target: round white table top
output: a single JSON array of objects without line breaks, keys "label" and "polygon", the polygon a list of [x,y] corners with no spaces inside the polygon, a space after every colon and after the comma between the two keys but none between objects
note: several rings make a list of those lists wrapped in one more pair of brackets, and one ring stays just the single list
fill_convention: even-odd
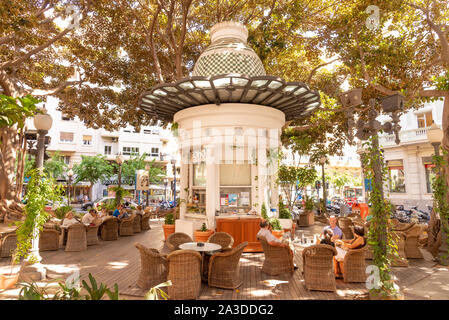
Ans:
[{"label": "round white table top", "polygon": [[188,243],[181,244],[179,247],[180,249],[185,250],[192,250],[201,252],[208,251],[214,251],[219,250],[222,248],[221,245],[213,243],[204,243],[203,242],[204,246],[197,246],[197,242],[186,242]]}]

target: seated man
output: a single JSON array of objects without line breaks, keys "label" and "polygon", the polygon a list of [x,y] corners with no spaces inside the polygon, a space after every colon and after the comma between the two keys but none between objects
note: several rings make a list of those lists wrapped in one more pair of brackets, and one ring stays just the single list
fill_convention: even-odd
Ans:
[{"label": "seated man", "polygon": [[87,226],[91,225],[95,225],[98,219],[97,218],[97,214],[96,209],[93,209],[93,208],[89,210],[89,213],[85,214],[82,219],[82,223]]},{"label": "seated man", "polygon": [[329,217],[329,223],[330,225],[325,227],[322,234],[324,237],[324,231],[327,229],[331,229],[333,234],[331,240],[334,241],[338,239],[341,239],[343,234],[341,229],[337,226],[337,218],[333,215]]},{"label": "seated man", "polygon": [[[292,254],[291,256],[294,257],[294,253],[292,249],[289,245],[288,243],[282,241],[274,236],[271,232],[269,228],[269,222],[265,220],[261,220],[260,224],[260,228],[261,228],[257,234],[257,237],[262,236],[265,238],[269,245],[283,247],[288,247]],[[298,269],[298,268],[295,263],[294,266],[294,270]]]},{"label": "seated man", "polygon": [[129,216],[125,209],[124,211],[124,206],[121,204],[119,204],[113,213],[113,216],[119,219],[123,219],[128,217]]}]

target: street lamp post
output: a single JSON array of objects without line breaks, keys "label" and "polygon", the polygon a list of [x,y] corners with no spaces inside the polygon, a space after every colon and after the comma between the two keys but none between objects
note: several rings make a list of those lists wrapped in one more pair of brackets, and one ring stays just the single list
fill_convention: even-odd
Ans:
[{"label": "street lamp post", "polygon": [[323,207],[324,212],[326,212],[327,198],[326,191],[327,193],[325,182],[325,176],[324,167],[326,160],[327,160],[325,156],[322,156],[319,161],[322,167],[322,177],[323,191],[323,195],[324,209]]},{"label": "street lamp post", "polygon": [[167,192],[168,178],[164,178],[164,201],[168,200],[167,199]]},{"label": "street lamp post", "polygon": [[70,190],[72,178],[74,173],[70,165],[69,170],[67,173],[68,181],[67,191],[68,190],[67,194],[68,196],[68,206],[70,206],[70,200],[71,194]]},{"label": "street lamp post", "polygon": [[[435,156],[440,156],[439,149],[444,136],[444,133],[434,122],[427,131],[427,137],[430,142],[434,148]],[[447,240],[447,235],[443,226],[443,221],[441,221],[440,226],[441,240],[441,244],[438,250],[438,262],[443,265],[449,265],[448,249]],[[440,167],[436,163],[436,174],[440,175],[442,173]],[[434,207],[436,204],[434,202]],[[439,218],[442,219],[442,217]]]},{"label": "street lamp post", "polygon": [[176,159],[172,158],[174,159],[171,159],[171,163],[173,166],[173,174],[174,178],[173,183],[173,194],[174,192],[173,199],[174,207],[176,207]]},{"label": "street lamp post", "polygon": [[118,174],[118,188],[116,192],[116,204],[119,205],[121,201],[121,189],[120,191],[121,185],[121,167],[123,163],[123,157],[120,152],[116,157],[116,161],[119,167]]},{"label": "street lamp post", "polygon": [[[36,225],[36,221],[35,221],[32,238],[32,246],[28,257],[26,260],[26,266],[22,269],[21,276],[22,280],[25,281],[29,279],[36,281],[41,280],[46,278],[46,269],[42,266],[40,262],[42,258],[39,253],[39,231]],[[42,110],[44,114],[36,114],[34,118],[34,125],[38,134],[36,165],[36,167],[41,175],[43,170],[45,147],[45,137],[52,125],[52,120],[51,116],[47,114],[45,108]],[[36,261],[38,263],[31,263]]]}]

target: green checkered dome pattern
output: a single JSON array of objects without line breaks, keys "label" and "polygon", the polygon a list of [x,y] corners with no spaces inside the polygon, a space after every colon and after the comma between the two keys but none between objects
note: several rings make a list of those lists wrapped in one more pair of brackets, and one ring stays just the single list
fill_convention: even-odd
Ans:
[{"label": "green checkered dome pattern", "polygon": [[[192,75],[195,76],[207,76],[236,73],[251,76],[259,76],[266,75],[262,62],[251,47],[237,39],[227,38],[212,44],[202,53],[195,65]],[[210,52],[220,50],[217,52]]]}]

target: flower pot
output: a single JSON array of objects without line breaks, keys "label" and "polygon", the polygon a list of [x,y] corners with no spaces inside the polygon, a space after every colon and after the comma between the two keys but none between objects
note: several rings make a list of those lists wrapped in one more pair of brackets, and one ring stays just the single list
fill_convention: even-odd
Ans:
[{"label": "flower pot", "polygon": [[373,293],[369,293],[369,299],[372,300],[404,300],[404,295],[402,294],[397,295],[399,296],[387,295],[386,296],[371,294]]},{"label": "flower pot", "polygon": [[0,290],[5,290],[9,289],[14,288],[18,280],[19,274],[17,273],[18,274],[6,275],[0,275]]},{"label": "flower pot", "polygon": [[214,232],[213,230],[208,230],[203,232],[203,231],[196,230],[195,232],[194,230],[194,240],[197,242],[207,242],[207,241],[209,238]]},{"label": "flower pot", "polygon": [[274,236],[279,239],[282,239],[284,232],[284,230],[273,230],[271,231]]},{"label": "flower pot", "polygon": [[162,228],[163,226],[165,241],[169,235],[175,232],[175,225],[173,224],[164,224],[163,223]]}]

